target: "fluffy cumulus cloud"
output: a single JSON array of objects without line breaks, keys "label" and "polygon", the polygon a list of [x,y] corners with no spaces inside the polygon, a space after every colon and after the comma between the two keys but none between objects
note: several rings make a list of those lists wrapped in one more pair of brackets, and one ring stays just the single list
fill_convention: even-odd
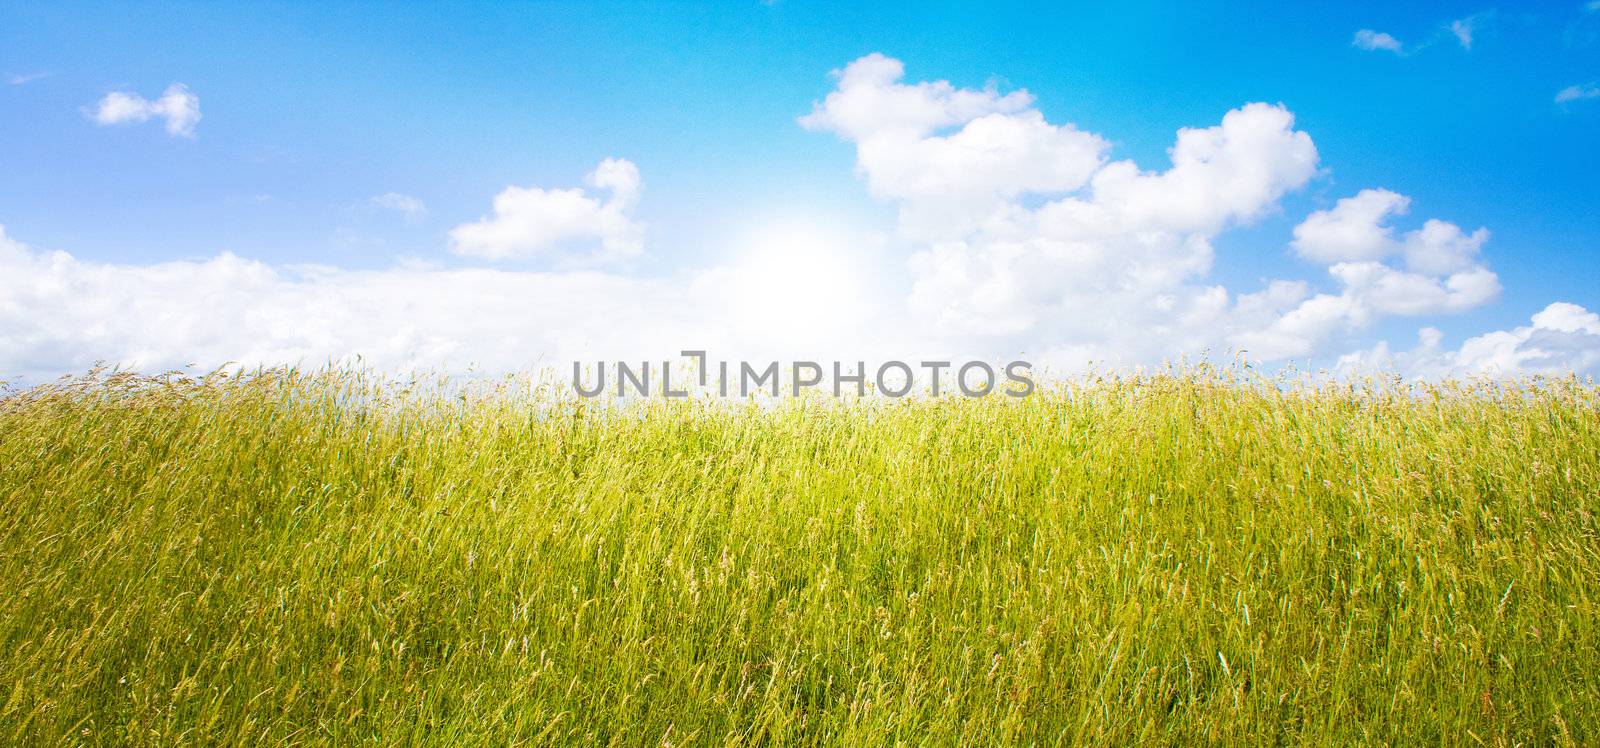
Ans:
[{"label": "fluffy cumulus cloud", "polygon": [[1054,358],[1149,359],[1159,350],[1225,347],[1225,330],[1247,324],[1222,288],[1197,284],[1213,264],[1212,239],[1227,227],[1252,220],[1271,208],[1285,191],[1299,187],[1316,171],[1317,153],[1308,136],[1292,129],[1292,116],[1280,107],[1254,104],[1229,112],[1218,126],[1181,131],[1172,150],[1172,166],[1164,171],[1146,172],[1127,160],[1110,163],[1097,172],[1083,191],[1046,201],[1032,210],[1014,202],[1009,222],[963,236],[947,236],[913,258],[913,305],[940,325],[978,335],[1063,341],[1049,355]]},{"label": "fluffy cumulus cloud", "polygon": [[[1110,364],[1151,361],[1176,352],[1220,351],[1265,341],[1269,331],[1281,341],[1262,352],[1274,358],[1305,353],[1334,327],[1272,328],[1311,296],[1306,282],[1271,282],[1257,292],[1238,294],[1203,281],[1213,263],[1217,235],[1276,210],[1281,196],[1306,184],[1318,171],[1318,153],[1309,135],[1294,128],[1294,116],[1282,106],[1254,103],[1226,112],[1214,126],[1181,129],[1170,151],[1170,165],[1157,171],[1108,157],[1107,139],[1066,124],[1047,123],[1026,92],[958,88],[947,82],[906,84],[900,63],[877,55],[858,60],[838,74],[838,87],[800,121],[806,126],[830,131],[856,146],[858,171],[874,195],[898,205],[901,237],[912,244],[910,310],[917,321],[954,338],[967,350],[1023,350],[1062,369],[1092,361]],[[970,157],[973,166],[941,172],[941,159],[917,158],[914,154],[942,154],[981,133],[1007,132]],[[1026,160],[1049,165],[1037,172],[1012,166],[1013,154],[1042,154]],[[1027,127],[996,128],[999,123],[1027,123]]]},{"label": "fluffy cumulus cloud", "polygon": [[1354,196],[1339,200],[1333,208],[1314,212],[1294,228],[1292,246],[1301,257],[1326,264],[1370,262],[1401,254],[1409,270],[1432,275],[1445,275],[1477,268],[1477,255],[1490,236],[1488,230],[1480,227],[1468,235],[1454,224],[1431,218],[1420,227],[1397,239],[1388,218],[1406,213],[1411,199],[1388,190],[1367,188]]},{"label": "fluffy cumulus cloud", "polygon": [[140,123],[156,119],[162,120],[168,133],[175,136],[193,137],[201,115],[198,97],[181,83],[174,83],[166,89],[158,99],[151,100],[134,93],[119,91],[109,93],[98,102],[91,115],[94,121],[102,126],[132,123]]},{"label": "fluffy cumulus cloud", "polygon": [[[799,262],[789,246],[769,246],[752,261],[689,271],[669,278],[640,278],[598,271],[541,272],[484,268],[448,269],[415,262],[377,270],[346,270],[323,266],[275,266],[226,253],[207,259],[139,265],[83,261],[65,252],[39,250],[10,238],[0,226],[0,381],[36,382],[104,363],[156,372],[192,366],[204,372],[221,366],[361,364],[392,372],[435,370],[497,372],[568,366],[575,360],[666,360],[685,348],[707,349],[726,356],[774,357],[795,352],[773,346],[774,329],[816,335],[842,354],[866,358],[887,354],[887,340],[858,339],[861,317],[873,313],[841,279],[856,276],[841,247],[808,246],[840,259],[837,265]],[[835,311],[821,316],[799,306],[802,301],[828,299]]]},{"label": "fluffy cumulus cloud", "polygon": [[1402,44],[1397,38],[1387,33],[1379,32],[1368,29],[1361,29],[1356,32],[1352,41],[1352,45],[1358,48],[1369,51],[1386,51],[1398,54],[1403,52]]},{"label": "fluffy cumulus cloud", "polygon": [[874,196],[900,201],[903,228],[913,234],[932,236],[1007,221],[1012,201],[1021,195],[1064,192],[1083,186],[1102,164],[1109,144],[1097,135],[1046,122],[1025,90],[1001,94],[992,86],[978,90],[957,88],[946,82],[903,84],[903,63],[877,53],[857,60],[837,73],[838,88],[799,122],[809,129],[830,131],[855,144],[859,169]]},{"label": "fluffy cumulus cloud", "polygon": [[0,235],[0,358],[6,374],[36,380],[65,371],[82,371],[100,360],[156,371],[193,364],[205,370],[229,363],[323,363],[356,359],[387,370],[461,366],[467,360],[489,369],[512,370],[535,366],[542,351],[575,356],[592,351],[622,355],[641,337],[683,327],[684,320],[671,312],[683,294],[664,282],[627,279],[603,274],[508,272],[489,269],[444,270],[410,266],[376,271],[349,271],[323,267],[276,267],[226,254],[207,260],[138,265],[118,265],[81,261],[65,253],[38,251]]},{"label": "fluffy cumulus cloud", "polygon": [[1439,379],[1459,375],[1498,376],[1534,374],[1553,375],[1592,371],[1600,366],[1600,315],[1575,304],[1556,302],[1533,315],[1528,325],[1472,337],[1453,350],[1444,346],[1442,332],[1428,326],[1419,332],[1418,344],[1410,350],[1395,352],[1384,342],[1370,349],[1341,357],[1337,368],[1344,373],[1393,372],[1418,379]]},{"label": "fluffy cumulus cloud", "polygon": [[[876,53],[851,62],[799,123],[853,146],[864,191],[897,211],[893,228],[874,241],[775,228],[719,265],[642,278],[624,269],[645,250],[643,226],[632,214],[642,186],[638,168],[621,158],[602,161],[579,188],[508,187],[494,198],[491,214],[450,231],[450,249],[470,267],[450,269],[415,264],[375,270],[272,266],[225,254],[206,260],[132,266],[89,262],[0,239],[0,375],[40,376],[85,368],[99,359],[142,367],[344,361],[355,355],[380,368],[516,369],[595,358],[655,359],[688,349],[799,359],[1025,357],[1055,371],[1152,363],[1178,355],[1245,355],[1265,364],[1304,356],[1331,363],[1354,333],[1385,319],[1455,314],[1494,300],[1501,285],[1482,254],[1490,234],[1435,218],[1411,220],[1411,200],[1385,188],[1361,190],[1302,218],[1282,249],[1306,264],[1306,278],[1265,278],[1257,288],[1229,289],[1208,278],[1228,232],[1281,210],[1282,197],[1305,187],[1320,171],[1318,148],[1283,105],[1249,102],[1175,134],[1166,163],[1154,167],[1115,157],[1107,137],[1044,116],[1027,91],[908,80],[903,63]],[[1600,328],[1587,310],[1557,303],[1534,317],[1531,326],[1485,335],[1445,352],[1437,334],[1403,355],[1381,346],[1345,358],[1346,369],[1386,357],[1421,375],[1438,371],[1515,372],[1594,367]],[[423,209],[404,195],[383,195],[371,204],[405,213]],[[507,259],[537,259],[552,270],[469,266]]]},{"label": "fluffy cumulus cloud", "polygon": [[[1489,238],[1489,230],[1480,227],[1468,235],[1458,225],[1431,218],[1419,228],[1397,238],[1387,219],[1406,212],[1411,200],[1389,190],[1369,189],[1341,200],[1331,209],[1314,212],[1294,229],[1293,247],[1301,257],[1329,265],[1329,271],[1366,310],[1386,314],[1418,314],[1462,311],[1492,300],[1499,291],[1498,277],[1478,261],[1480,251]],[[1380,261],[1396,255],[1404,261],[1403,270]]]},{"label": "fluffy cumulus cloud", "polygon": [[[1369,189],[1338,201],[1333,208],[1313,212],[1293,230],[1292,249],[1302,258],[1327,266],[1328,275],[1337,282],[1340,291],[1310,295],[1263,330],[1245,332],[1237,339],[1243,347],[1268,360],[1282,356],[1309,355],[1337,332],[1364,328],[1383,317],[1459,313],[1495,300],[1501,289],[1497,275],[1482,264],[1478,254],[1490,235],[1483,227],[1468,234],[1454,224],[1431,218],[1419,228],[1397,237],[1389,219],[1407,213],[1411,201],[1407,197],[1388,190]],[[1398,267],[1391,263],[1395,257],[1402,263]]]},{"label": "fluffy cumulus cloud", "polygon": [[1314,212],[1293,230],[1294,238],[1292,244],[1297,253],[1304,258],[1327,263],[1378,259],[1392,252],[1394,245],[1393,231],[1386,221],[1389,216],[1404,213],[1409,209],[1410,199],[1391,191],[1379,189],[1367,189],[1352,197],[1342,199],[1331,209]]},{"label": "fluffy cumulus cloud", "polygon": [[643,226],[630,216],[642,186],[638,167],[624,159],[607,158],[587,177],[586,182],[600,194],[593,194],[581,188],[557,189],[509,186],[493,199],[493,213],[477,221],[458,226],[450,232],[451,249],[459,255],[497,260],[555,255],[566,260],[614,262],[636,258],[643,250]]}]

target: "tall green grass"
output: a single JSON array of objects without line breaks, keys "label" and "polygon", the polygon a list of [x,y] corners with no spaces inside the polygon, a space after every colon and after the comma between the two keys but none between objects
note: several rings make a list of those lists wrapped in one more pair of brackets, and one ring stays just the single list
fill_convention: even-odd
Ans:
[{"label": "tall green grass", "polygon": [[461,744],[1320,744],[1595,745],[1600,734],[1600,390],[1575,380],[1407,388],[1383,383],[1290,388],[1205,369],[1051,387],[1030,398],[785,403],[770,407],[662,401],[602,407],[525,383],[453,390],[377,382],[352,374],[263,373],[201,380],[97,375],[0,399],[0,743]]}]

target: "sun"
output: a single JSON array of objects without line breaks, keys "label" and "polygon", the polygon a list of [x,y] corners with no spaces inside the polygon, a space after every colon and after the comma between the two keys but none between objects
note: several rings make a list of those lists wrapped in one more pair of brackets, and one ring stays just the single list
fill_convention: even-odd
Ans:
[{"label": "sun", "polygon": [[844,233],[793,226],[772,226],[751,231],[728,274],[728,289],[736,326],[756,332],[772,342],[814,348],[840,344],[855,334],[870,303],[860,245],[855,247]]}]

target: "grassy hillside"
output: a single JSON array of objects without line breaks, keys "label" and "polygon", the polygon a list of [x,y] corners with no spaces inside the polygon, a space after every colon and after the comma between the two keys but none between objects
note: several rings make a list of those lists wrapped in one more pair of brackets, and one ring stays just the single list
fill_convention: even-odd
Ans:
[{"label": "grassy hillside", "polygon": [[1390,385],[1288,390],[1208,371],[1090,383],[1027,397],[739,407],[677,402],[605,408],[517,385],[450,396],[342,375],[269,374],[201,382],[101,376],[9,395],[0,406],[0,743],[77,743],[788,744],[1327,743],[1595,745],[1600,726],[1600,390],[1575,381],[1402,390]]}]

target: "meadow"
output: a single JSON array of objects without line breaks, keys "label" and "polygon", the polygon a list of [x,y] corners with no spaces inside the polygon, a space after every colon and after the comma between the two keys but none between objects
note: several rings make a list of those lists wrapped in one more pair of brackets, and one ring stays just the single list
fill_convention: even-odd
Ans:
[{"label": "meadow", "polygon": [[858,745],[1261,744],[1595,745],[1600,726],[1600,388],[1577,378],[1405,385],[1389,380],[1297,384],[1204,367],[1139,376],[1089,378],[1042,387],[1031,398],[803,399],[762,406],[693,400],[600,404],[527,379],[453,390],[338,371],[152,378],[100,373],[4,395],[0,410],[0,744]]}]

